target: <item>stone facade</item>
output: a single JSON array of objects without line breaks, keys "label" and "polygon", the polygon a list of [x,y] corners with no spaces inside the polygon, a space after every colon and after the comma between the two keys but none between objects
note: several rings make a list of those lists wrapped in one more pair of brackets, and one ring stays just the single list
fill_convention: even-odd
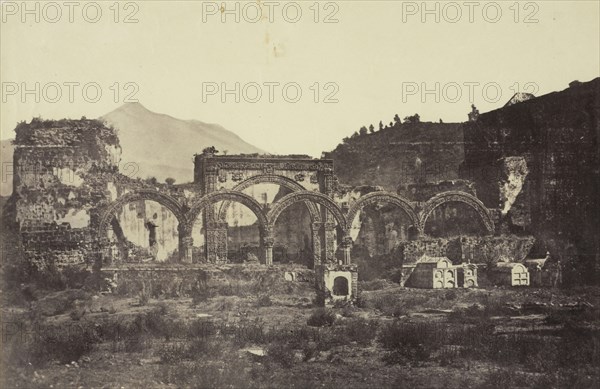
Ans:
[{"label": "stone facade", "polygon": [[457,269],[447,257],[435,257],[423,256],[416,264],[412,273],[406,282],[407,286],[419,288],[438,289],[450,289],[458,287],[458,273]]},{"label": "stone facade", "polygon": [[490,268],[488,272],[488,276],[495,285],[514,286],[530,286],[530,273],[525,265],[518,263],[513,263],[501,262]]},{"label": "stone facade", "polygon": [[[279,185],[291,191],[312,191],[329,195],[334,192],[336,184],[332,160],[312,159],[307,156],[261,156],[257,155],[219,156],[207,149],[203,154],[196,155],[194,165],[194,181],[204,195],[221,190],[243,191],[253,185],[264,183],[271,183]],[[311,221],[310,241],[314,264],[320,263],[322,257],[327,261],[333,261],[335,257],[336,241],[333,218],[326,209],[319,210],[315,204],[306,202]],[[225,220],[227,209],[232,205],[227,200],[220,208],[210,207],[203,213],[204,223],[206,227],[206,260],[212,262],[227,259],[227,227]],[[274,231],[261,231],[261,246],[271,251],[271,260],[273,247],[269,247],[271,238],[267,236]]]}]

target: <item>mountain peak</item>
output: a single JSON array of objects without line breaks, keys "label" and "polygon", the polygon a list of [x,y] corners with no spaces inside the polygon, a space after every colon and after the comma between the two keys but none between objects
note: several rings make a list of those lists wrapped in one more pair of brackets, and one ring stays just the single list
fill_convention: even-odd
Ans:
[{"label": "mountain peak", "polygon": [[149,110],[139,102],[127,102],[122,105],[111,112],[103,116],[108,116],[114,112],[120,111],[131,112],[152,112]]},{"label": "mountain peak", "polygon": [[140,103],[126,103],[100,118],[119,131],[119,138],[122,149],[122,162],[135,162],[139,168],[140,177],[154,176],[161,181],[168,177],[174,178],[180,183],[193,181],[193,155],[202,151],[205,147],[214,146],[220,150],[226,150],[231,154],[243,154],[263,153],[265,152],[241,139],[238,135],[217,124],[206,123],[198,120],[184,120],[172,117],[166,114],[150,111]]}]

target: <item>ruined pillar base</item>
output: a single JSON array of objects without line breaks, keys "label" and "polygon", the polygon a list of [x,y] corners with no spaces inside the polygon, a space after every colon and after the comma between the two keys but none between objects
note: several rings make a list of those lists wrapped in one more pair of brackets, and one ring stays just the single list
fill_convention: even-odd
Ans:
[{"label": "ruined pillar base", "polygon": [[356,300],[358,291],[358,287],[357,283],[358,277],[357,265],[353,264],[337,264],[330,263],[318,265],[315,269],[315,279],[317,294],[317,301],[319,305],[326,306],[331,306],[340,301],[352,302]]}]

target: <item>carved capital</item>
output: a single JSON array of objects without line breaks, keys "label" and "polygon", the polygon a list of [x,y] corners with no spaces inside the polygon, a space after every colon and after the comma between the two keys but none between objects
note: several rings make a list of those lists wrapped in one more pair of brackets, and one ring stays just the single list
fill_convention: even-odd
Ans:
[{"label": "carved capital", "polygon": [[193,245],[193,238],[189,236],[181,238],[181,242],[184,246],[188,247]]},{"label": "carved capital", "polygon": [[336,223],[334,222],[324,222],[322,223],[326,231],[327,230],[335,230],[336,226]]},{"label": "carved capital", "polygon": [[266,236],[262,238],[263,246],[266,248],[272,248],[274,245],[275,240],[273,236]]},{"label": "carved capital", "polygon": [[273,226],[269,225],[265,225],[260,231],[263,237],[271,236],[272,237],[274,235],[273,232],[274,231]]},{"label": "carved capital", "polygon": [[343,248],[348,248],[352,247],[353,243],[353,239],[349,236],[345,236],[341,239],[341,244],[339,245]]},{"label": "carved capital", "polygon": [[222,230],[227,229],[228,225],[227,222],[215,221],[210,221],[208,222],[207,223],[207,229],[214,230]]}]

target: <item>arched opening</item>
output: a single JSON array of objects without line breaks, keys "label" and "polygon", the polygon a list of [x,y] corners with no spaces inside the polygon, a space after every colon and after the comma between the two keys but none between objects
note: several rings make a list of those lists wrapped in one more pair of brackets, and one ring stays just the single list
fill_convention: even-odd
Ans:
[{"label": "arched opening", "polygon": [[108,259],[115,263],[177,262],[179,258],[179,221],[177,217],[169,208],[154,200],[138,199],[124,202],[114,209],[106,216],[108,220],[106,232],[111,255]]},{"label": "arched opening", "polygon": [[[198,238],[198,244],[194,238],[194,262],[258,262],[261,258],[261,233],[267,223],[261,205],[254,199],[248,195],[240,192],[220,191],[204,196],[191,206],[188,212],[188,222],[191,227],[192,237]],[[217,219],[216,212],[224,201],[232,202],[237,205],[231,208],[229,217],[225,221]]]},{"label": "arched opening", "polygon": [[311,218],[306,206],[302,203],[296,203],[285,209],[274,224],[273,231],[274,239],[275,243],[273,249],[273,264],[297,263],[311,268],[314,264],[313,241]]},{"label": "arched opening", "polygon": [[417,218],[416,214],[408,201],[395,194],[381,191],[382,192],[372,192],[357,199],[348,212],[348,222],[351,223],[350,234],[354,241],[352,252],[353,262],[357,264],[359,268],[358,274],[361,280],[368,280],[392,277],[395,273],[392,269],[398,264],[394,259],[394,249],[402,242],[414,239],[416,235],[414,231]]},{"label": "arched opening", "polygon": [[[459,191],[450,191],[437,194],[426,202],[420,215],[419,228],[421,232],[436,237],[447,237],[471,234],[493,234],[495,227],[491,216],[487,208],[474,196],[468,193]],[[429,219],[433,219],[432,223]],[[428,227],[427,223],[431,223]]]},{"label": "arched opening", "polygon": [[[312,267],[315,248],[313,234],[311,233],[312,223],[320,219],[318,206],[307,201],[294,204],[284,210],[278,220],[273,226],[274,245],[272,249],[272,257],[273,263],[296,263]],[[304,189],[299,183],[283,176],[271,175],[253,176],[235,186],[233,190],[240,191],[256,200],[263,208],[268,209],[281,198],[293,192],[300,191]],[[238,203],[230,201],[225,201],[216,206],[219,220],[226,221],[229,227],[229,235],[236,237],[242,235],[248,236],[248,226],[256,221],[248,210]],[[256,235],[251,238],[255,240],[261,239],[258,231],[252,230]]]},{"label": "arched opening", "polygon": [[192,224],[191,233],[191,237],[193,238],[192,251],[192,262],[203,262],[206,257],[206,232],[204,226],[204,211],[201,211]]},{"label": "arched opening", "polygon": [[333,287],[332,294],[335,296],[348,296],[349,294],[349,286],[348,281],[346,277],[339,276],[334,279],[333,283]]},{"label": "arched opening", "polygon": [[355,217],[351,226],[351,236],[355,243],[355,247],[364,246],[371,257],[380,256],[390,254],[396,245],[403,241],[411,240],[411,232],[414,222],[403,209],[387,203],[383,202],[379,203],[366,205]]},{"label": "arched opening", "polygon": [[[307,229],[306,233],[311,232],[314,243],[318,241],[319,250],[315,249],[312,254],[313,257],[312,264],[322,260],[335,260],[337,245],[336,228],[344,234],[347,230],[346,218],[342,213],[340,208],[327,196],[317,192],[299,191],[290,193],[274,204],[267,215],[269,222],[270,228],[276,226],[282,214],[289,208],[297,204],[308,201],[312,202],[319,205],[321,209],[321,219],[323,222],[317,227]],[[344,261],[349,261],[349,250],[344,252],[342,256]],[[314,248],[318,244],[313,244]],[[318,257],[318,252],[322,253]]]},{"label": "arched opening", "polygon": [[[260,227],[257,216],[246,206],[237,202],[231,202],[232,206],[230,208],[224,224],[221,228],[225,229],[227,245],[227,260],[232,263],[259,262],[261,255],[261,238]],[[218,202],[216,208],[219,209],[223,202]]]},{"label": "arched opening", "polygon": [[435,238],[451,238],[464,235],[471,236],[483,235],[487,233],[487,229],[479,213],[471,206],[465,203],[457,201],[447,201],[433,208],[426,221],[424,231],[426,235]]}]

